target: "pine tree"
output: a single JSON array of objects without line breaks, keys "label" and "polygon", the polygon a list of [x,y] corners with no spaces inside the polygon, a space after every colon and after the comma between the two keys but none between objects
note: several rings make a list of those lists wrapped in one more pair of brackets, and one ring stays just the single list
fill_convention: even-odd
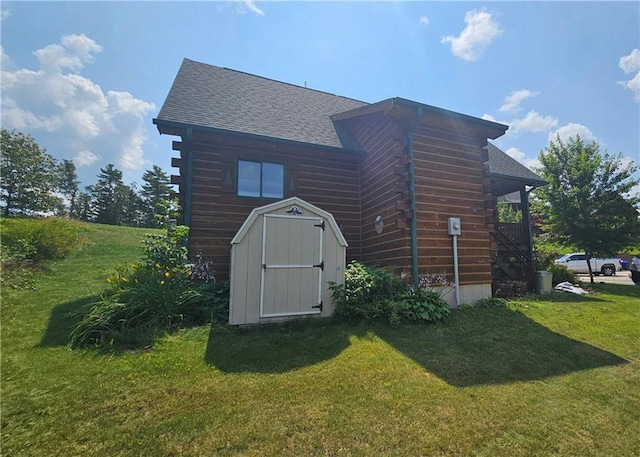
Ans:
[{"label": "pine tree", "polygon": [[145,226],[150,227],[154,227],[158,224],[153,216],[161,210],[158,205],[163,200],[168,200],[170,196],[169,177],[159,166],[153,165],[152,170],[146,170],[142,177],[144,183],[142,186],[141,195],[143,203],[144,221]]}]

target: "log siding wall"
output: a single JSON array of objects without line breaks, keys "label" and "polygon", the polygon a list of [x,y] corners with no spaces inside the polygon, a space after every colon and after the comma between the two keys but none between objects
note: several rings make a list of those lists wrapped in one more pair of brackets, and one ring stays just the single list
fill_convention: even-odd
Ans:
[{"label": "log siding wall", "polygon": [[[273,202],[273,199],[242,197],[236,196],[236,168],[238,159],[266,162],[283,163],[285,168],[285,197],[296,196],[332,213],[337,223],[343,227],[345,238],[349,244],[347,260],[361,258],[359,179],[358,163],[361,158],[356,154],[331,152],[300,146],[234,138],[195,132],[192,147],[194,153],[191,208],[190,254],[192,258],[199,249],[204,257],[213,261],[216,276],[222,279],[228,278],[230,262],[230,242],[252,209]],[[180,202],[184,206],[185,178],[186,153],[182,150],[180,164]],[[227,171],[232,180],[231,184],[224,182]],[[185,149],[183,145],[176,145],[178,149]]]},{"label": "log siding wall", "polygon": [[[453,281],[452,239],[447,232],[448,217],[461,217],[463,235],[458,238],[460,285],[491,283],[491,236],[495,199],[488,174],[485,137],[452,129],[425,119],[415,130],[413,137],[416,201],[416,215],[410,212],[408,137],[410,119],[376,113],[342,121],[362,146],[367,154],[357,154],[288,143],[231,136],[195,130],[191,148],[194,154],[192,182],[190,256],[200,249],[205,258],[213,260],[217,277],[228,278],[230,258],[230,241],[253,208],[272,203],[272,199],[236,197],[237,159],[283,163],[285,167],[285,197],[296,196],[333,214],[349,244],[347,259],[381,264],[396,270],[411,273],[411,217],[417,217],[418,267],[420,273],[444,273]],[[180,159],[172,162],[179,167],[179,175],[171,181],[179,181],[180,204],[184,205],[186,165],[184,134],[182,143],[174,142],[174,149],[181,151]],[[378,235],[373,224],[378,214],[384,218],[384,231]]]},{"label": "log siding wall", "polygon": [[[369,264],[380,263],[399,272],[403,270],[411,271],[410,233],[407,222],[409,203],[407,199],[408,166],[406,167],[406,124],[393,117],[376,114],[362,117],[349,123],[349,128],[367,153],[361,164],[360,173],[361,221],[362,245],[362,261]],[[384,224],[383,232],[379,234],[375,229],[376,216],[382,216]]]},{"label": "log siding wall", "polygon": [[461,217],[462,235],[458,237],[458,249],[460,284],[484,284],[491,283],[490,239],[487,212],[485,208],[486,195],[491,192],[482,148],[486,145],[486,138],[469,137],[458,133],[432,129],[421,125],[415,130],[414,137],[419,267],[420,273],[444,273],[453,282],[453,258],[452,237],[448,234],[447,225],[449,217]]}]

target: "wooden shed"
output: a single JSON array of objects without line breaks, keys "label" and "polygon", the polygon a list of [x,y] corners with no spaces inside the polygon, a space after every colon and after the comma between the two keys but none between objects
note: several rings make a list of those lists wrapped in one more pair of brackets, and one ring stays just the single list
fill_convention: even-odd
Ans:
[{"label": "wooden shed", "polygon": [[293,197],[253,209],[232,240],[231,246],[229,323],[233,325],[253,324],[280,321],[303,316],[329,317],[333,314],[334,308],[328,282],[343,283],[347,243],[332,215],[325,211],[297,197]]}]

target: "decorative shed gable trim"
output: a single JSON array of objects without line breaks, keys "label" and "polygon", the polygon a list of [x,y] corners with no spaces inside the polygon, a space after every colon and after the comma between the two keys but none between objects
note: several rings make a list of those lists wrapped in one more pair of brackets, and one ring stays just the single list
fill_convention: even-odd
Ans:
[{"label": "decorative shed gable trim", "polygon": [[274,211],[295,206],[301,209],[313,212],[324,218],[335,234],[339,244],[345,247],[349,247],[332,214],[297,197],[292,197],[286,199],[253,209],[232,240],[230,244],[239,244],[247,233],[254,222],[261,215]]}]

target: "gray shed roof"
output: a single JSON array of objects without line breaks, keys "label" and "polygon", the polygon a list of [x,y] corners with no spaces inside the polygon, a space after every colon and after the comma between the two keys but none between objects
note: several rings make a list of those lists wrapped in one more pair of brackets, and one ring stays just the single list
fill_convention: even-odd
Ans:
[{"label": "gray shed roof", "polygon": [[225,130],[339,148],[351,146],[340,140],[330,116],[366,105],[367,103],[250,74],[184,59],[168,95],[157,117],[157,123],[172,122]]},{"label": "gray shed roof", "polygon": [[511,157],[491,143],[488,143],[486,147],[488,151],[488,162],[491,175],[495,177],[507,178],[523,182],[536,187],[547,183],[545,180]]}]

